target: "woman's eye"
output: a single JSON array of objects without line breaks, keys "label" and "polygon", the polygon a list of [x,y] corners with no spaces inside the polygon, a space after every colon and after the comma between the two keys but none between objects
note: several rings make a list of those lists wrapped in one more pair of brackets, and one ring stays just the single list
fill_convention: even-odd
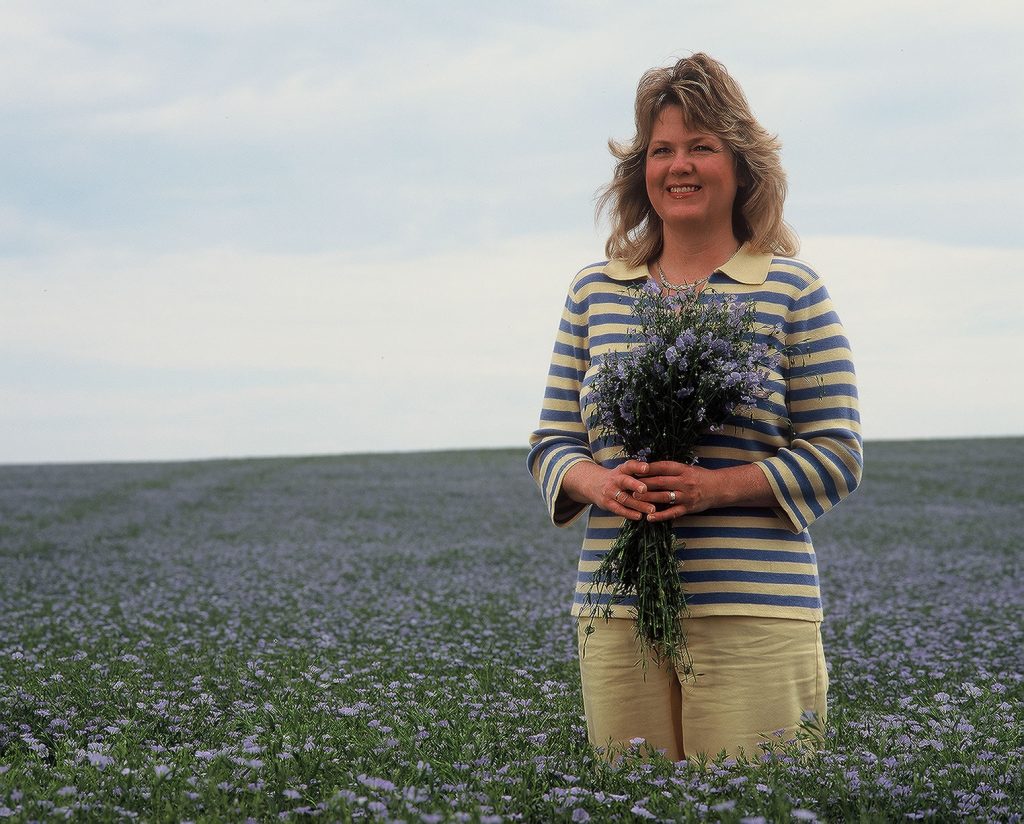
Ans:
[{"label": "woman's eye", "polygon": [[660,154],[667,153],[668,151],[667,147],[657,147],[651,150],[651,154],[652,156]]},{"label": "woman's eye", "polygon": [[694,147],[694,151],[711,152],[715,151],[714,147],[706,144],[699,144]]}]

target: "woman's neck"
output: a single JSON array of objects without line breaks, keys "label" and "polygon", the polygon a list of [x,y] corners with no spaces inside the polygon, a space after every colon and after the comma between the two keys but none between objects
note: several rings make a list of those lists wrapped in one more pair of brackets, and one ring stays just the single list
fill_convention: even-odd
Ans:
[{"label": "woman's neck", "polygon": [[672,282],[679,283],[691,282],[705,278],[732,257],[741,244],[730,231],[712,236],[695,237],[690,234],[684,237],[665,231],[662,253],[656,260]]}]

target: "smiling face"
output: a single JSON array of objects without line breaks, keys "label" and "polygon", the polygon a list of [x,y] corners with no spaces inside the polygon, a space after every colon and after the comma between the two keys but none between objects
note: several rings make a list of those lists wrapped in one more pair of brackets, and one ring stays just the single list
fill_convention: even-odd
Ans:
[{"label": "smiling face", "polygon": [[674,104],[663,107],[655,119],[646,158],[646,189],[652,206],[664,223],[667,231],[698,232],[705,235],[726,232],[732,234],[732,211],[738,187],[734,156],[728,145],[711,133],[692,128],[685,120],[682,107]]}]

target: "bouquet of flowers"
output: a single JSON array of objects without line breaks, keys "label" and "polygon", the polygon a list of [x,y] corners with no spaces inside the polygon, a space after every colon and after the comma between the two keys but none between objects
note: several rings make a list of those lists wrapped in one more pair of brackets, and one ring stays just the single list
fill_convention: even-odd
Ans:
[{"label": "bouquet of flowers", "polygon": [[[608,353],[600,365],[589,396],[598,429],[621,444],[626,457],[646,461],[671,460],[694,465],[697,445],[704,434],[719,428],[730,416],[765,394],[768,368],[776,364],[779,356],[765,344],[755,342],[756,310],[753,303],[712,295],[702,300],[697,287],[663,295],[657,286],[649,282],[635,288],[636,327],[630,331],[630,348]],[[666,656],[682,675],[693,671],[679,617],[686,615],[686,599],[679,578],[671,523],[627,520],[594,576],[590,593],[599,587],[611,588],[611,601],[602,611],[607,618],[613,605],[628,595],[636,595],[636,630],[644,655],[659,661]],[[591,621],[602,609],[593,602]]]}]

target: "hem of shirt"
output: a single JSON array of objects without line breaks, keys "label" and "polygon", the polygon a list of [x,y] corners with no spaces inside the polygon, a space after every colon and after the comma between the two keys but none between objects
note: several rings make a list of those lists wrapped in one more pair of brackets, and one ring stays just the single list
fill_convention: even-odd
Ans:
[{"label": "hem of shirt", "polygon": [[[767,618],[783,618],[821,623],[824,617],[822,609],[795,608],[791,607],[775,607],[767,605],[710,604],[692,607],[688,610],[685,617],[690,618],[729,616],[737,616]],[[602,620],[606,617],[613,619],[635,619],[635,611],[630,607],[611,607],[610,612],[606,615],[602,606],[594,616],[595,621]],[[574,604],[571,609],[572,617],[589,620],[591,616],[590,608],[581,604]]]}]

